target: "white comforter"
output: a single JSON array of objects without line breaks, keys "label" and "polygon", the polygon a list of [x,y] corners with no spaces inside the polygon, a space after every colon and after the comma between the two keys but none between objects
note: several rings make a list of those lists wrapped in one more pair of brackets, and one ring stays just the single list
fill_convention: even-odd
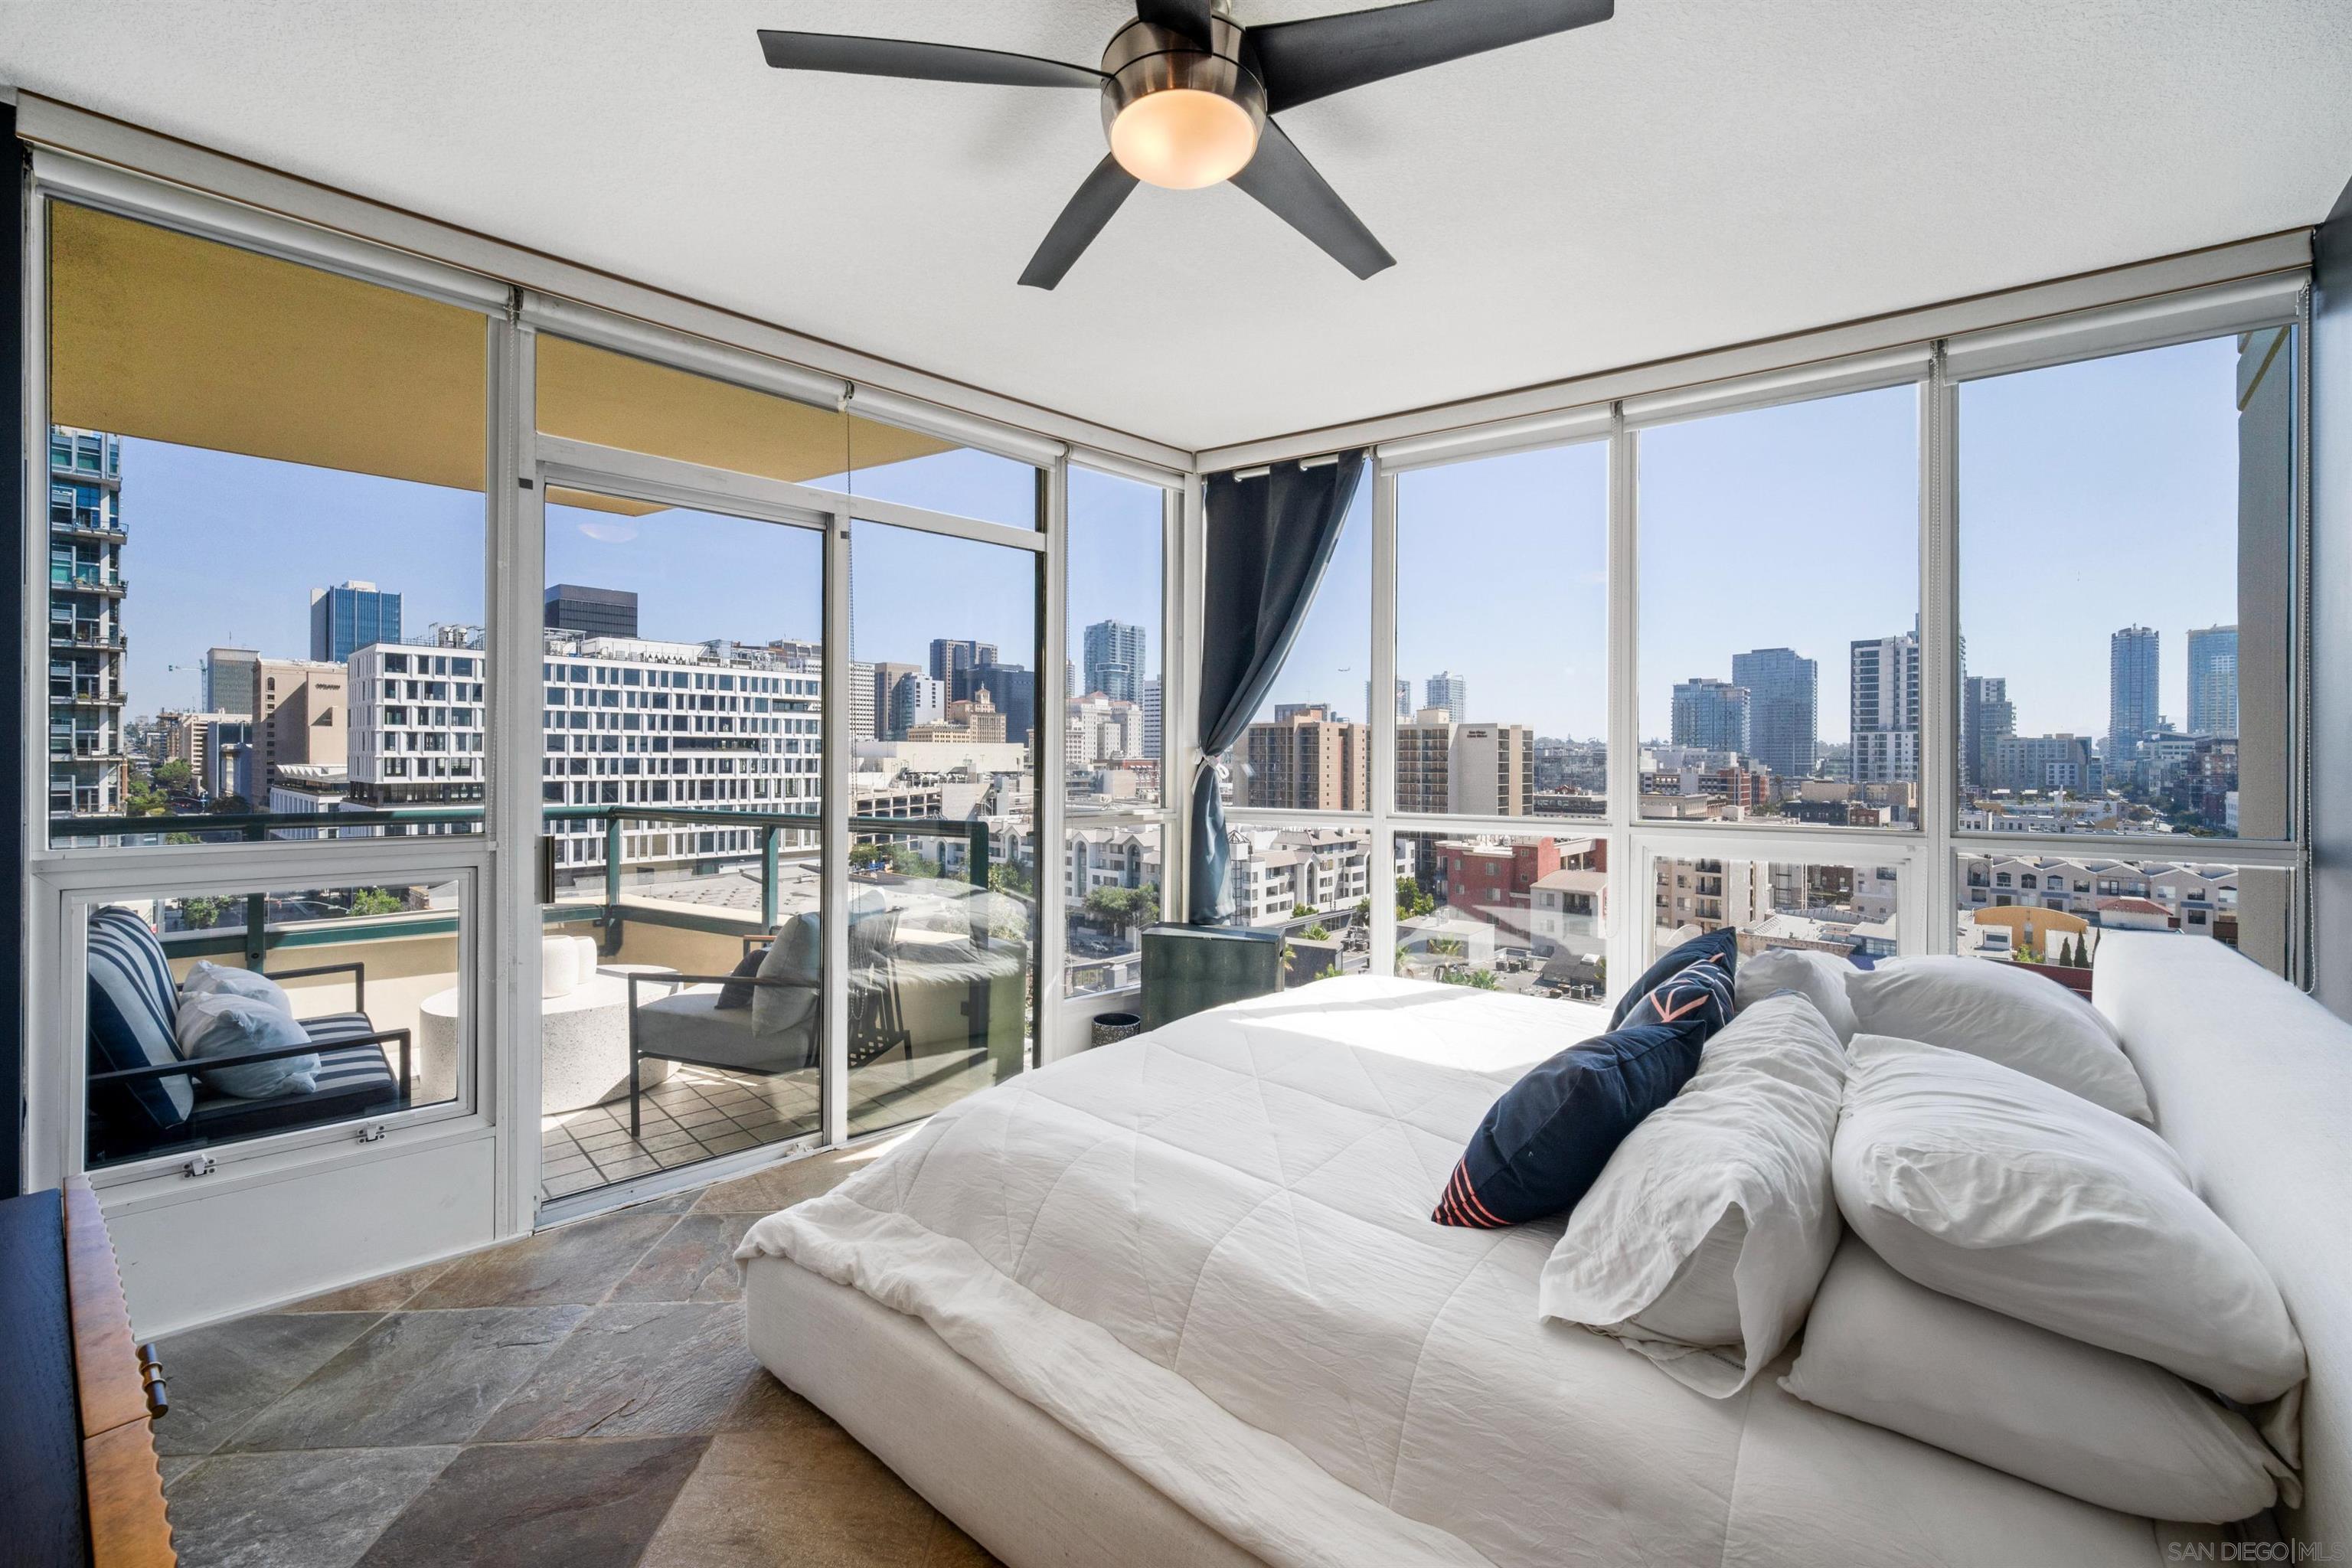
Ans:
[{"label": "white comforter", "polygon": [[2154,1529],[1794,1401],[1768,1374],[1730,1401],[1700,1397],[1610,1341],[1536,1318],[1537,1279],[1559,1225],[1478,1232],[1433,1225],[1427,1215],[1466,1138],[1502,1087],[1528,1066],[1606,1026],[1600,1009],[1398,981],[1340,979],[1207,1014],[1020,1078],[958,1104],[834,1193],[758,1222],[739,1257],[776,1254],[925,1321],[963,1357],[1108,1453],[1245,1551],[1276,1565],[1555,1564],[2147,1564],[2160,1558]]}]

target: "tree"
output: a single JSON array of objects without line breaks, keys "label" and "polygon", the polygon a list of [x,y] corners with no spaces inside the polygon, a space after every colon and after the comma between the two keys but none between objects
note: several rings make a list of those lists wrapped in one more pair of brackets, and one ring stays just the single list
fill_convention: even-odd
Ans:
[{"label": "tree", "polygon": [[1441,973],[1439,977],[1442,983],[1490,991],[1497,989],[1497,981],[1492,971],[1485,969],[1464,970],[1459,968],[1450,968]]},{"label": "tree", "polygon": [[1082,906],[1088,919],[1111,929],[1122,929],[1157,921],[1161,905],[1158,885],[1146,884],[1138,888],[1101,887],[1089,890]]},{"label": "tree", "polygon": [[1330,933],[1325,926],[1318,922],[1310,925],[1300,933],[1304,939],[1316,942],[1329,941]]},{"label": "tree", "polygon": [[1438,937],[1428,940],[1425,950],[1433,956],[1457,957],[1466,955],[1466,945],[1462,939],[1447,937]]},{"label": "tree", "polygon": [[1408,874],[1397,877],[1396,885],[1397,915],[1401,919],[1408,919],[1433,912],[1436,901],[1423,890],[1414,876]]},{"label": "tree", "polygon": [[182,900],[182,915],[188,928],[196,930],[210,929],[217,925],[232,900],[222,897],[198,896]]},{"label": "tree", "polygon": [[1295,903],[1292,912],[1292,918],[1304,918],[1311,916],[1317,911],[1310,906],[1303,903]]},{"label": "tree", "polygon": [[1370,911],[1370,899],[1367,896],[1360,899],[1353,910],[1354,920],[1360,924],[1369,925]]},{"label": "tree", "polygon": [[348,910],[352,917],[371,916],[395,913],[406,908],[405,901],[401,896],[383,888],[362,888],[354,892]]},{"label": "tree", "polygon": [[1025,868],[1012,863],[992,865],[989,873],[989,885],[992,891],[1025,898],[1034,897],[1034,880]]},{"label": "tree", "polygon": [[175,759],[157,765],[152,772],[154,784],[172,794],[184,794],[193,786],[193,773],[188,763]]},{"label": "tree", "polygon": [[1312,978],[1319,980],[1339,977],[1341,973],[1338,965],[1334,964],[1326,967],[1316,973]]}]

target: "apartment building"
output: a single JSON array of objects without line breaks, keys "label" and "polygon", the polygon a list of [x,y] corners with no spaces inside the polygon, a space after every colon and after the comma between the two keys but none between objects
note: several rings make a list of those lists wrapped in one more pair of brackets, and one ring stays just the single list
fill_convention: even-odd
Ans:
[{"label": "apartment building", "polygon": [[1850,649],[1850,730],[1849,778],[1857,783],[1916,779],[1919,776],[1920,663],[1918,637],[1915,632],[1894,637],[1853,641]]},{"label": "apartment building", "polygon": [[[1238,923],[1258,925],[1281,922],[1301,906],[1318,914],[1348,909],[1371,894],[1371,837],[1368,830],[1336,827],[1295,828],[1231,828],[1230,881]],[[1391,880],[1402,868],[1391,868]]]},{"label": "apartment building", "polygon": [[1397,726],[1397,810],[1487,816],[1528,816],[1536,792],[1534,733],[1528,725],[1454,722],[1446,710],[1432,707],[1419,710],[1411,722]]},{"label": "apartment building", "polygon": [[123,608],[127,592],[120,561],[126,538],[121,507],[120,438],[110,434],[58,426],[49,430],[47,555],[48,617],[48,808],[51,813],[110,814],[121,810],[128,780],[128,752],[123,736]]},{"label": "apartment building", "polygon": [[1248,805],[1276,809],[1358,811],[1370,809],[1370,726],[1336,720],[1326,705],[1313,704],[1278,709],[1276,721],[1251,724],[1245,732],[1242,750],[1244,765],[1244,799]]}]

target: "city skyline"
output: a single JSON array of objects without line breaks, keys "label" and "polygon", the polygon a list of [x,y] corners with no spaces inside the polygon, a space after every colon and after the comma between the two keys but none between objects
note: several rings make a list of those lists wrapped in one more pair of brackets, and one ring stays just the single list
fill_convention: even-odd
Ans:
[{"label": "city skyline", "polygon": [[[124,447],[127,579],[204,584],[219,581],[218,530],[241,538],[239,593],[141,595],[126,671],[133,713],[196,706],[203,648],[231,644],[292,658],[307,649],[309,595],[320,584],[364,579],[404,593],[411,637],[434,622],[481,621],[478,495],[129,439]],[[2197,344],[2062,369],[2095,388],[2129,374],[2128,409],[2037,381],[2046,371],[1966,388],[1973,445],[1961,542],[1973,668],[2005,679],[2018,733],[2105,733],[2100,660],[2057,657],[2057,644],[2096,647],[2116,626],[2137,619],[2165,641],[2158,710],[2178,723],[2188,718],[2188,633],[2235,622],[2233,556],[2210,572],[2162,571],[2151,596],[2115,616],[2035,619],[2028,604],[2009,617],[1976,608],[1965,563],[2026,530],[2061,563],[2095,555],[2104,577],[2116,576],[2116,553],[2095,528],[2042,528],[2055,499],[2026,494],[2013,471],[1987,472],[1983,449],[2065,404],[2076,438],[2064,454],[2075,469],[2144,464],[2154,447],[2168,479],[2140,479],[2127,495],[2147,520],[2130,559],[2143,561],[2191,536],[2228,537],[2210,518],[2234,508],[2234,447],[2199,409],[2234,355],[2229,342]],[[1472,492],[1495,521],[1477,553],[1540,561],[1581,540],[1567,586],[1542,573],[1477,573],[1477,582],[1508,596],[1534,583],[1544,613],[1521,637],[1481,610],[1479,629],[1446,636],[1449,615],[1402,620],[1398,670],[1410,680],[1449,669],[1508,708],[1470,716],[1528,723],[1540,735],[1589,740],[1602,735],[1605,682],[1567,659],[1557,682],[1534,681],[1517,657],[1528,640],[1599,644],[1597,619],[1579,627],[1559,601],[1584,596],[1605,611],[1596,552],[1606,507],[1598,484],[1551,493],[1600,454],[1585,446],[1523,455],[1545,463],[1481,462],[1403,476],[1426,495],[1438,477]],[[813,534],[801,561],[715,574],[675,568],[677,551],[631,549],[709,515],[676,511],[639,518],[550,506],[549,580],[638,585],[648,602],[645,636],[755,640],[811,634],[818,614]],[[904,584],[901,594],[857,594],[856,657],[919,658],[939,631],[1027,648],[1035,644],[1026,563],[1012,552],[860,523],[855,572]],[[1362,487],[1335,562],[1270,701],[1325,700],[1352,718],[1370,672],[1367,618],[1339,607],[1369,600],[1369,487]],[[1157,625],[1159,580],[1130,548],[1085,548],[1093,517],[1130,510],[1156,539],[1159,491],[1074,469],[1072,621]],[[1825,638],[1720,636],[1713,605],[1672,637],[1644,617],[1643,739],[1668,737],[1666,687],[1696,672],[1727,676],[1731,658],[1749,648],[1783,645],[1822,665],[1821,743],[1845,737],[1844,661]],[[1644,588],[1685,567],[1670,520],[1677,485],[1653,464],[1672,436],[1766,417],[1833,426],[1840,398],[1645,433]],[[993,558],[1003,592],[983,592],[941,555],[953,543]],[[1897,579],[1878,636],[1899,627],[1915,571],[1879,561]],[[2095,511],[2116,510],[2102,487],[2069,484],[2065,492]],[[1769,465],[1784,477],[1808,463],[1785,441]],[[1400,519],[1401,578],[1419,527],[1410,513]],[[719,523],[787,537],[796,531],[725,518]],[[1755,524],[1778,515],[1777,503],[1739,509]],[[1868,573],[1841,597],[1866,603]],[[661,627],[665,602],[692,624]],[[1821,516],[1852,517],[1851,493]],[[955,626],[936,625],[940,604],[956,605]],[[1863,397],[1891,397],[1909,412],[1908,388]],[[1742,600],[1774,599],[1764,583]],[[1720,656],[1690,658],[1705,641]],[[1908,469],[1909,439],[1895,454]]]}]

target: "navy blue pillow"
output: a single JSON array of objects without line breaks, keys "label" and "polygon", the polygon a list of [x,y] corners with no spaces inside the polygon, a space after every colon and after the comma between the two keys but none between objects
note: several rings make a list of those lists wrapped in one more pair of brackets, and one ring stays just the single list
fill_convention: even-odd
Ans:
[{"label": "navy blue pillow", "polygon": [[714,1010],[739,1010],[751,1008],[753,1005],[755,987],[749,982],[756,976],[767,955],[767,947],[762,946],[749,948],[730,974],[734,977],[722,986],[713,1005]]},{"label": "navy blue pillow", "polygon": [[1612,1031],[1623,1026],[1636,1005],[1665,980],[1696,961],[1720,957],[1727,977],[1736,973],[1738,930],[1727,926],[1684,942],[1654,962],[1621,1000],[1611,1017]]},{"label": "navy blue pillow", "polygon": [[1689,965],[1645,995],[1646,1005],[1632,1023],[1559,1053],[1522,1078],[1490,1108],[1465,1152],[1431,1217],[1441,1224],[1488,1228],[1515,1225],[1572,1209],[1600,1175],[1617,1146],[1648,1113],[1673,1100],[1696,1069],[1704,1042],[1730,1018],[1733,1002],[1729,957],[1716,953]]}]

